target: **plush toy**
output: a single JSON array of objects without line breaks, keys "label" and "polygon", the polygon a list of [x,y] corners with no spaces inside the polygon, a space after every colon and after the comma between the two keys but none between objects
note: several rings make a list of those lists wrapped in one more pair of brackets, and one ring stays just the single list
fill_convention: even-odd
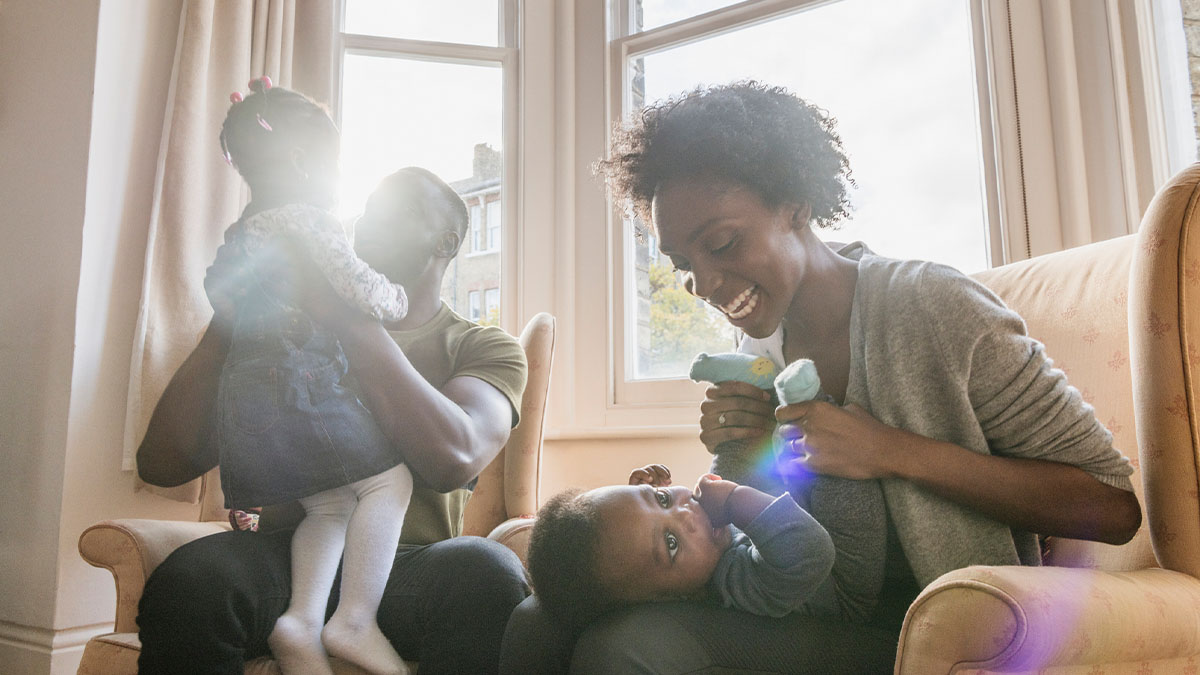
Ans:
[{"label": "plush toy", "polygon": [[[779,401],[786,405],[812,400],[820,395],[820,382],[814,363],[808,359],[800,359],[790,364],[781,372],[770,359],[742,353],[723,353],[712,355],[701,353],[693,361],[689,375],[692,380],[716,383],[732,380],[744,382],[763,389],[774,389]],[[711,467],[712,473],[729,476],[772,494],[779,494],[786,490],[791,491],[799,503],[805,504],[811,474],[789,462],[781,462],[778,454],[781,449],[771,442],[757,448],[749,446],[745,441],[733,440],[720,444],[716,449]]]},{"label": "plush toy", "polygon": [[695,357],[691,365],[689,376],[693,381],[704,381],[716,384],[724,381],[735,380],[747,383],[762,389],[770,389],[780,371],[770,359],[743,353],[724,353],[712,355],[701,353]]},{"label": "plush toy", "polygon": [[789,365],[781,372],[770,359],[743,353],[724,353],[711,355],[702,352],[694,359],[688,376],[693,380],[717,383],[732,380],[744,382],[762,389],[774,389],[781,403],[787,405],[815,399],[820,391],[820,382],[815,366],[810,359],[800,359]]},{"label": "plush toy", "polygon": [[[798,359],[781,372],[770,359],[736,352],[727,352],[718,354],[701,353],[691,364],[690,377],[697,382],[711,382],[715,384],[732,380],[751,384],[760,389],[773,389],[781,404],[788,405],[816,399],[821,390],[821,382],[816,366],[808,359]],[[803,500],[811,476],[800,467],[779,460],[780,447],[773,443],[763,443],[761,447],[752,447],[745,441],[725,441],[713,453],[712,473],[733,477],[771,494],[778,495],[787,490],[793,492],[793,497]]]}]

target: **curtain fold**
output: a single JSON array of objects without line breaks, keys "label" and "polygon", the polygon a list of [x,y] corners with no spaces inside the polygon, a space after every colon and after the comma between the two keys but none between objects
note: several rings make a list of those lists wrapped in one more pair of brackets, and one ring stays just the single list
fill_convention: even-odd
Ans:
[{"label": "curtain fold", "polygon": [[[297,89],[322,102],[330,102],[334,0],[186,0],[180,21],[159,156],[146,252],[142,291],[133,349],[125,428],[122,470],[134,470],[136,449],[145,432],[151,413],[172,375],[194,348],[212,315],[203,287],[204,274],[221,242],[224,230],[237,218],[248,195],[237,172],[225,163],[219,148],[219,133],[233,91],[246,92],[249,79],[267,74],[278,85]],[[205,480],[199,479],[175,488],[157,488],[137,481],[138,486],[180,501],[198,502]]]}]

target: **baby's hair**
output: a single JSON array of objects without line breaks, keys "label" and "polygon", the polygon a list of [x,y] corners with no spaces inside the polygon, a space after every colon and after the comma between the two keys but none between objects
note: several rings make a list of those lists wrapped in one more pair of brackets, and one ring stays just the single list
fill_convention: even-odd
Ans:
[{"label": "baby's hair", "polygon": [[223,123],[220,135],[221,148],[227,159],[249,183],[278,162],[291,147],[313,149],[330,144],[336,147],[338,140],[338,131],[327,110],[308,96],[290,89],[271,86],[269,78],[257,78],[249,82],[251,93],[243,97],[239,92],[230,96],[232,104]]},{"label": "baby's hair", "polygon": [[815,225],[830,228],[848,213],[847,185],[854,185],[834,117],[781,87],[772,87],[750,79],[730,84],[697,89],[647,106],[626,124],[615,127],[608,158],[595,163],[594,170],[603,177],[617,198],[627,200],[643,223],[650,224],[650,206],[656,190],[669,179],[707,176],[741,183],[755,192],[768,206],[775,207],[788,202],[808,203]]},{"label": "baby's hair", "polygon": [[580,628],[597,616],[619,603],[599,581],[597,564],[600,518],[594,504],[578,488],[553,495],[539,510],[531,536],[527,557],[532,586],[542,606],[551,616],[573,628]]}]

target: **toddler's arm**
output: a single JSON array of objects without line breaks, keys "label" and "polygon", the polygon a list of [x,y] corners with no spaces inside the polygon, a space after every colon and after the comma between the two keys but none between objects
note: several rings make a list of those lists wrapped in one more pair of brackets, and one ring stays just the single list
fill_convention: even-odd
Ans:
[{"label": "toddler's arm", "polygon": [[730,522],[745,532],[719,563],[712,582],[724,604],[767,616],[780,616],[795,611],[859,622],[869,619],[876,606],[883,581],[886,547],[886,516],[879,482],[817,477],[812,488],[813,515],[805,511],[786,493],[778,499],[747,486],[704,476],[697,487],[698,497],[715,525]]},{"label": "toddler's arm", "polygon": [[[828,579],[835,555],[832,542],[827,532],[786,493],[777,498],[750,487],[734,484],[722,509],[731,522],[739,526],[743,533],[736,536],[733,546],[722,556],[710,582],[724,605],[767,616],[780,617],[803,608],[805,601]],[[718,485],[704,485],[702,480],[700,500],[705,503],[704,493],[715,487],[727,490],[728,481],[712,481]]]}]

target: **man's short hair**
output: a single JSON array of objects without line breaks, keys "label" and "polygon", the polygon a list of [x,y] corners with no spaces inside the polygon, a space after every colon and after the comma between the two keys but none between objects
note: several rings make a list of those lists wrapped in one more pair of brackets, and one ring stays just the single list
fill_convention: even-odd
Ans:
[{"label": "man's short hair", "polygon": [[402,200],[405,195],[418,197],[415,202],[420,204],[423,211],[423,215],[434,220],[444,229],[456,232],[459,236],[459,246],[465,240],[469,222],[466,204],[453,188],[431,171],[420,167],[411,166],[400,169],[382,180],[378,189],[387,192],[397,199]]}]

